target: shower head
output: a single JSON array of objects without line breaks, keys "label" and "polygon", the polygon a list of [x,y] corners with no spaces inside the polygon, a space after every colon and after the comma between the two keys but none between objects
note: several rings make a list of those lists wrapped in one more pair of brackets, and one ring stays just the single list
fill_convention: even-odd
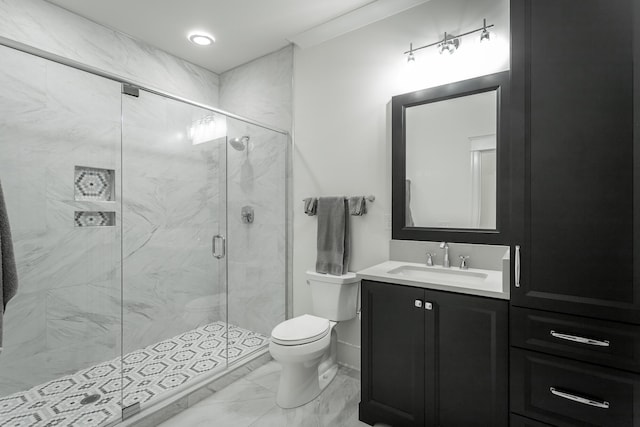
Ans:
[{"label": "shower head", "polygon": [[230,145],[236,150],[238,151],[242,151],[248,148],[248,145],[250,138],[249,136],[243,136],[241,137],[237,137],[229,140]]}]

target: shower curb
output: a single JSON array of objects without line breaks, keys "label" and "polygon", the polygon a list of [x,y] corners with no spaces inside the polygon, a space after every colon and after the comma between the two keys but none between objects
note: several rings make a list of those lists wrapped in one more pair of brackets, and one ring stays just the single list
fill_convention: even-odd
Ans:
[{"label": "shower curb", "polygon": [[138,427],[155,427],[204,399],[212,395],[261,366],[272,360],[271,356],[267,348],[233,363],[228,369],[212,378],[206,379],[178,393],[148,407],[138,414],[124,421],[118,422],[110,426],[125,427],[133,426]]}]

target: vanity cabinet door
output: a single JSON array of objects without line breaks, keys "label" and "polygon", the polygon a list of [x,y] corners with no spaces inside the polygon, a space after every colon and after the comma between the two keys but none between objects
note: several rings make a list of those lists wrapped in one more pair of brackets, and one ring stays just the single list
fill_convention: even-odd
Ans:
[{"label": "vanity cabinet door", "polygon": [[436,292],[427,290],[424,295],[427,301],[433,302],[433,318],[426,323],[434,325],[434,335],[427,339],[427,388],[432,384],[437,384],[435,391],[437,406],[435,413],[436,420],[430,420],[427,414],[427,425],[438,426],[488,426],[497,427],[509,425],[508,415],[508,301],[443,292]]},{"label": "vanity cabinet door", "polygon": [[638,218],[640,198],[640,176],[640,127],[634,128],[634,119],[640,119],[640,2],[631,0],[511,0],[512,60],[512,119],[513,171],[520,171],[514,182],[514,198],[518,221],[515,243],[521,246],[521,264],[520,287],[511,286],[511,297],[514,305],[640,324],[640,222]]},{"label": "vanity cabinet door", "polygon": [[508,425],[508,301],[493,299],[362,280],[362,398],[359,409],[360,420],[369,424],[382,423],[397,426],[486,426],[499,427]]},{"label": "vanity cabinet door", "polygon": [[425,324],[424,289],[396,285],[392,285],[362,280],[362,394],[359,409],[360,420],[369,424],[384,423],[395,426],[425,426],[425,361]]}]

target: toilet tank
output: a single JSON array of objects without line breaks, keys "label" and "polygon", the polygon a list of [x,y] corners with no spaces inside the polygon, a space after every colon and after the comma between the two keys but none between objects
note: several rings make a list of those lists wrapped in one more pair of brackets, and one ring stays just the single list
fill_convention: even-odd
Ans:
[{"label": "toilet tank", "polygon": [[320,317],[335,321],[340,321],[353,319],[356,315],[358,292],[360,282],[355,273],[348,273],[340,276],[319,273],[312,271],[307,271],[307,282],[311,289],[313,308],[313,314]]}]

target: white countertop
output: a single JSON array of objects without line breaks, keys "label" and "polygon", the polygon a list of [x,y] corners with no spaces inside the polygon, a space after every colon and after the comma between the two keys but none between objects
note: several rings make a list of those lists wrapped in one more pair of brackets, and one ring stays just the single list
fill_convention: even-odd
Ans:
[{"label": "white countertop", "polygon": [[470,268],[460,272],[482,275],[484,279],[465,280],[456,276],[457,267],[445,268],[441,266],[427,267],[438,276],[437,280],[391,273],[392,270],[404,267],[410,269],[422,269],[427,268],[425,264],[397,261],[387,261],[357,272],[359,278],[402,285],[474,295],[509,300],[510,296],[508,283],[504,283],[502,271],[487,270]]}]

